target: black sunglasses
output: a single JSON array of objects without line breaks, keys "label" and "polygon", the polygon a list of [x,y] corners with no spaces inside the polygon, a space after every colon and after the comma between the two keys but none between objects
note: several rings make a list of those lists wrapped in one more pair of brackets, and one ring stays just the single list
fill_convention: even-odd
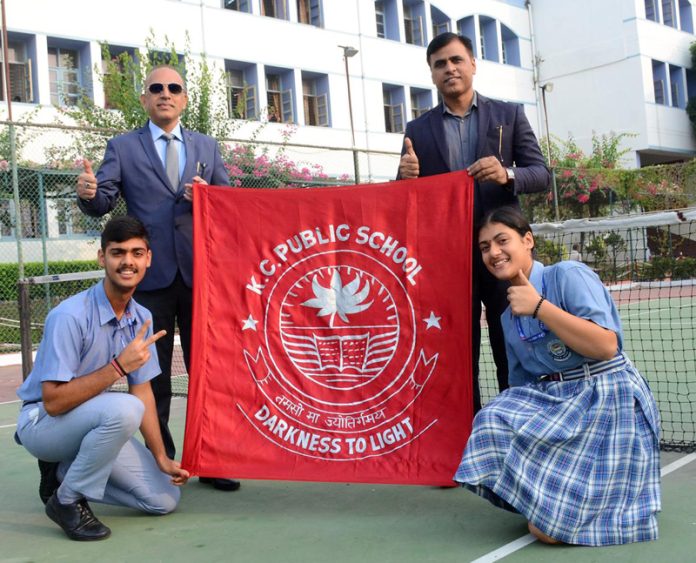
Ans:
[{"label": "black sunglasses", "polygon": [[181,84],[175,83],[164,84],[160,83],[153,83],[148,86],[148,91],[152,94],[158,94],[162,93],[165,87],[166,87],[171,94],[176,95],[183,93],[183,87]]}]

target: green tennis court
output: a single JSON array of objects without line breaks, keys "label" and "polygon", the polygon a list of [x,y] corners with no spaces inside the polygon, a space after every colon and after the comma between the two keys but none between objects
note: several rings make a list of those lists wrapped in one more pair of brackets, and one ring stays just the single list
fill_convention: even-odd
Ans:
[{"label": "green tennis court", "polygon": [[[559,547],[530,543],[524,518],[498,509],[475,495],[458,488],[446,489],[423,487],[268,481],[246,481],[237,493],[220,493],[193,480],[185,488],[179,510],[165,517],[145,517],[130,510],[94,504],[95,513],[113,530],[112,537],[103,542],[85,543],[70,541],[45,515],[37,493],[39,476],[36,460],[12,441],[18,402],[0,403],[0,473],[3,477],[0,510],[0,562],[124,562],[128,561],[169,562],[328,562],[450,562],[485,561],[538,562],[558,562],[624,561],[633,563],[692,561],[696,546],[696,454],[662,453],[662,465],[670,471],[663,477],[663,511],[659,517],[660,539],[655,542],[603,548]],[[186,399],[178,398],[173,401],[173,430],[176,443],[182,443]]]}]

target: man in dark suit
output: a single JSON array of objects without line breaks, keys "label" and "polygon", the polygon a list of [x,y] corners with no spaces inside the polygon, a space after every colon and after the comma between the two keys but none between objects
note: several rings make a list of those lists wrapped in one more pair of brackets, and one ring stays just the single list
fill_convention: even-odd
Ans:
[{"label": "man in dark suit", "polygon": [[[441,95],[442,103],[407,124],[397,179],[415,178],[466,169],[475,181],[474,206],[474,225],[491,209],[505,205],[518,205],[518,194],[542,191],[548,188],[550,176],[536,138],[520,105],[487,99],[472,88],[476,65],[470,39],[453,33],[444,33],[434,38],[428,46],[426,55],[433,82]],[[500,391],[507,388],[508,368],[500,316],[507,306],[507,283],[497,281],[483,265],[480,252],[475,246],[473,254],[472,350],[474,410],[479,411],[481,403],[478,381],[481,331],[481,302],[485,305],[490,338]]]},{"label": "man in dark suit", "polygon": [[[141,101],[150,118],[144,128],[113,138],[108,143],[103,161],[95,177],[88,161],[77,180],[78,206],[88,215],[99,217],[115,208],[119,196],[124,198],[129,214],[141,220],[149,231],[153,257],[152,265],[135,294],[135,300],[152,312],[155,331],[166,330],[167,336],[157,341],[157,350],[162,374],[152,382],[163,439],[168,457],[174,458],[175,448],[168,426],[171,398],[171,367],[175,321],[178,326],[187,372],[189,367],[192,313],[192,182],[229,186],[229,179],[215,139],[195,132],[184,130],[180,123],[180,117],[186,106],[188,98],[182,77],[175,68],[166,65],[154,68],[146,79]],[[202,482],[210,483],[221,490],[237,490],[240,484],[234,480],[201,478]]]}]

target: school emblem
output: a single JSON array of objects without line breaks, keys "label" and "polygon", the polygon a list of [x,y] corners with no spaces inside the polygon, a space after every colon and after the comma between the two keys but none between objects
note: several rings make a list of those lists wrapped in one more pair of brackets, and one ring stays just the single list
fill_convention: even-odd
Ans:
[{"label": "school emblem", "polygon": [[556,361],[564,361],[568,359],[571,355],[571,351],[562,341],[558,339],[554,339],[547,344],[547,349],[552,357]]},{"label": "school emblem", "polygon": [[[246,364],[264,404],[250,409],[238,405],[257,430],[282,447],[304,455],[350,459],[386,453],[414,439],[416,435],[410,417],[404,414],[418,398],[437,366],[438,353],[425,346],[425,339],[419,336],[418,318],[423,316],[414,308],[407,285],[416,285],[420,267],[403,246],[387,253],[370,253],[360,247],[370,240],[368,227],[354,231],[347,225],[329,228],[335,241],[337,232],[343,234],[345,244],[328,250],[317,248],[322,235],[317,231],[309,248],[304,248],[299,237],[295,256],[290,245],[282,245],[274,260],[262,261],[263,283],[253,276],[249,285],[249,317],[243,320]],[[440,326],[434,311],[429,311],[431,319],[420,319],[422,334],[424,327]]]}]

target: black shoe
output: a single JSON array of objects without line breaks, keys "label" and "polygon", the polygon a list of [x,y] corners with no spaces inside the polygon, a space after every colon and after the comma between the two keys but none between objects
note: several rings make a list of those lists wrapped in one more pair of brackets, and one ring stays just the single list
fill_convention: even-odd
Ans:
[{"label": "black shoe", "polygon": [[46,513],[53,521],[59,525],[70,539],[78,541],[91,541],[105,539],[110,536],[111,530],[99,521],[92,512],[85,498],[75,503],[63,505],[59,502],[55,493],[49,499],[45,506]]},{"label": "black shoe", "polygon": [[60,484],[57,477],[58,462],[49,462],[39,459],[38,463],[40,471],[40,476],[39,495],[44,505],[46,504],[49,499],[53,494]]},{"label": "black shoe", "polygon": [[199,483],[210,484],[216,489],[229,492],[236,491],[241,487],[241,483],[237,480],[221,478],[199,477]]}]

